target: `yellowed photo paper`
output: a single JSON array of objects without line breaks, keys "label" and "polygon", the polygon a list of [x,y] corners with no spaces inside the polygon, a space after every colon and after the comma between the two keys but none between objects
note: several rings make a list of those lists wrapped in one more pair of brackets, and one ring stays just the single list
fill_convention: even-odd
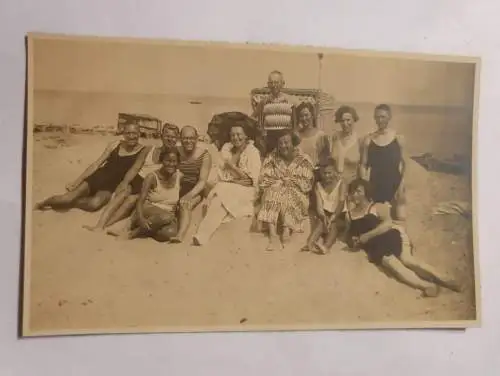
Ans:
[{"label": "yellowed photo paper", "polygon": [[355,51],[313,47],[123,39],[32,34],[27,37],[27,103],[22,312],[22,336],[121,333],[411,328],[464,328],[479,325],[480,310],[475,201],[475,138],[480,58]]}]

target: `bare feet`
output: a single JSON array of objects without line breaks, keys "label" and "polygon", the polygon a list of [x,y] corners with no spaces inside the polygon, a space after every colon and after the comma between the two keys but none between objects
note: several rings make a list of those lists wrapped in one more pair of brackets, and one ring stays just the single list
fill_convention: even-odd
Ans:
[{"label": "bare feet", "polygon": [[269,242],[266,248],[266,251],[271,252],[279,250],[283,249],[282,248],[282,246],[277,236],[269,238]]},{"label": "bare feet", "polygon": [[193,238],[193,245],[197,246],[201,246],[202,245],[198,238],[195,235]]},{"label": "bare feet", "polygon": [[33,209],[35,210],[42,211],[50,209],[51,208],[47,205],[43,201],[35,204]]},{"label": "bare feet", "polygon": [[116,230],[110,229],[106,231],[106,234],[117,237],[121,236],[124,232],[127,232],[124,230]]},{"label": "bare feet", "polygon": [[284,228],[283,231],[281,239],[283,246],[284,246],[288,245],[291,239],[291,232],[289,228]]},{"label": "bare feet", "polygon": [[437,297],[439,294],[439,287],[436,285],[434,285],[427,288],[426,288],[422,291],[422,295],[425,297]]},{"label": "bare feet", "polygon": [[329,252],[327,248],[322,244],[321,244],[318,242],[317,241],[314,245],[314,248],[311,250],[315,253],[321,255],[325,255]]},{"label": "bare feet", "polygon": [[93,232],[103,232],[104,230],[105,229],[99,226],[98,226],[82,225],[83,228]]},{"label": "bare feet", "polygon": [[[172,243],[177,244],[182,243],[182,239],[177,236],[175,236],[170,238],[170,243]],[[194,243],[194,239],[193,237],[193,241]]]},{"label": "bare feet", "polygon": [[307,244],[303,246],[300,250],[300,252],[310,252],[311,250],[310,246]]},{"label": "bare feet", "polygon": [[443,281],[442,284],[444,287],[452,291],[457,292],[457,293],[462,291],[462,287],[459,282],[453,279],[451,279],[449,280]]}]

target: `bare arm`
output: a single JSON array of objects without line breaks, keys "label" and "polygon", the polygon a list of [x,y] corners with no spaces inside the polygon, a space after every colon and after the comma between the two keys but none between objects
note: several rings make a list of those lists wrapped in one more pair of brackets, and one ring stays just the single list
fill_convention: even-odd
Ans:
[{"label": "bare arm", "polygon": [[156,180],[153,174],[148,174],[145,179],[143,183],[142,187],[136,206],[137,213],[140,219],[144,218],[144,204],[147,198],[150,191],[156,187]]},{"label": "bare arm", "polygon": [[107,145],[104,151],[99,158],[88,166],[84,171],[76,180],[74,184],[76,186],[80,184],[87,178],[95,172],[107,159],[110,155],[113,150],[119,145],[119,141],[115,141]]},{"label": "bare arm", "polygon": [[408,162],[408,156],[406,152],[406,143],[404,137],[400,135],[397,136],[397,137],[401,152],[401,157],[400,168],[402,179],[404,179]]},{"label": "bare arm", "polygon": [[359,174],[362,179],[369,180],[370,176],[370,171],[368,164],[368,147],[372,138],[369,134],[363,141],[361,144],[361,151],[360,149],[361,158],[360,165],[359,170],[360,168]]},{"label": "bare arm", "polygon": [[364,234],[360,238],[363,244],[375,237],[383,234],[391,229],[393,225],[389,205],[384,203],[382,203],[373,205],[376,210],[378,215],[382,222],[378,226],[372,230]]},{"label": "bare arm", "polygon": [[197,184],[193,187],[191,191],[187,193],[184,197],[188,196],[189,200],[195,197],[201,193],[205,187],[212,167],[212,162],[210,154],[208,151],[203,151],[204,155],[202,161],[202,165],[200,171],[199,178]]},{"label": "bare arm", "polygon": [[140,171],[142,168],[145,162],[145,160],[149,152],[153,147],[153,146],[149,147],[145,147],[139,154],[135,162],[129,170],[125,175],[120,185],[127,187],[134,178]]}]

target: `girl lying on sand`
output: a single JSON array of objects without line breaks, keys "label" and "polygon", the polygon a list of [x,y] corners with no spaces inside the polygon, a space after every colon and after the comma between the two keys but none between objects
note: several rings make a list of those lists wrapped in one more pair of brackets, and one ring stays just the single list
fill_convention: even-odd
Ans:
[{"label": "girl lying on sand", "polygon": [[165,242],[176,236],[178,228],[177,219],[177,211],[179,199],[180,185],[182,174],[178,169],[180,157],[177,149],[168,149],[162,153],[161,158],[162,167],[146,176],[137,204],[136,210],[132,216],[131,225],[128,232],[125,236],[129,239],[140,237],[151,237],[160,242]]},{"label": "girl lying on sand", "polygon": [[[331,158],[328,159],[320,164],[319,173],[319,180],[315,185],[313,195],[314,209],[314,215],[312,218],[312,223],[311,232],[308,238],[307,243],[300,251],[310,251],[321,254],[326,254],[334,244],[337,238],[338,230],[337,220],[344,207],[346,188],[340,173],[337,171],[336,162]],[[324,243],[319,243],[321,237]]]},{"label": "girl lying on sand", "polygon": [[352,248],[364,250],[367,254],[370,262],[383,267],[402,282],[422,291],[424,297],[436,297],[439,293],[438,284],[454,291],[460,291],[460,287],[456,281],[443,275],[433,267],[417,259],[412,253],[412,245],[403,228],[394,224],[391,218],[391,209],[389,203],[374,203],[371,198],[370,184],[362,179],[356,179],[348,185],[348,201],[346,217],[350,240],[348,242]]}]

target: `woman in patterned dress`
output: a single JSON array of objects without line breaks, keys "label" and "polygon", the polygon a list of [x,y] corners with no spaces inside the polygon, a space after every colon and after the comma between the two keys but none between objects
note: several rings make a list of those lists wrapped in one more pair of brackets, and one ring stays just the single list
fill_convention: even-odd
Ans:
[{"label": "woman in patterned dress", "polygon": [[[308,214],[309,202],[309,196],[314,180],[313,164],[310,158],[297,147],[300,141],[298,136],[291,130],[280,131],[277,141],[277,147],[263,162],[259,181],[260,195],[260,206],[257,219],[268,226],[269,243],[267,247],[269,251],[277,250],[288,243],[292,232],[300,228],[301,223]],[[280,243],[278,232],[278,221],[282,228]]]}]

